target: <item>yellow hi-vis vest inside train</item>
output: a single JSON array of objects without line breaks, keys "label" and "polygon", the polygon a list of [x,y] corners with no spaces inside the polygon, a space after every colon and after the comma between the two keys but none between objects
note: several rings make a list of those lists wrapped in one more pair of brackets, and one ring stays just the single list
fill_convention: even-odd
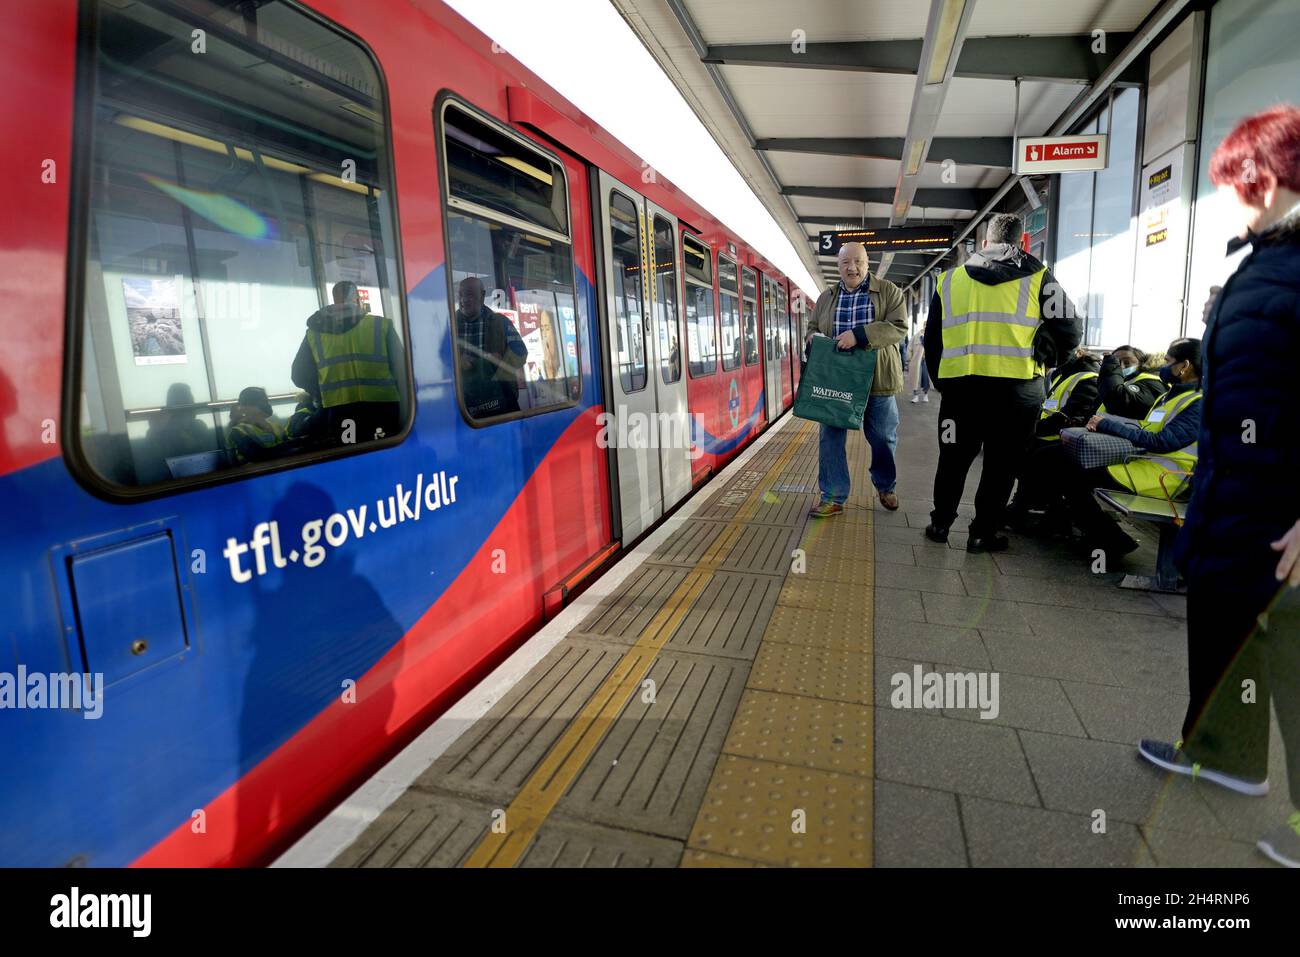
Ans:
[{"label": "yellow hi-vis vest inside train", "polygon": [[[1139,372],[1130,379],[1125,381],[1134,383],[1146,380],[1153,380],[1161,383],[1159,375],[1147,372]],[[1107,411],[1103,402],[1097,409],[1097,414],[1105,414]]]},{"label": "yellow hi-vis vest inside train", "polygon": [[[1199,442],[1194,441],[1180,449],[1163,453],[1146,452],[1142,457],[1123,464],[1108,467],[1109,474],[1119,483],[1138,495],[1164,499],[1167,495],[1172,496],[1187,485],[1188,479],[1182,475],[1170,476],[1162,487],[1160,479],[1171,472],[1192,473],[1196,465]],[[1140,425],[1145,432],[1158,433],[1194,402],[1201,399],[1203,393],[1198,389],[1183,393],[1170,400],[1167,394],[1156,402]]]},{"label": "yellow hi-vis vest inside train", "polygon": [[1043,370],[1033,359],[1033,337],[1041,322],[1040,295],[1046,267],[1025,278],[989,286],[971,278],[963,266],[942,273],[939,284],[943,314],[942,323],[943,350],[939,370],[940,379],[974,375],[1025,380],[1041,375]]},{"label": "yellow hi-vis vest inside train", "polygon": [[[1083,371],[1064,378],[1059,382],[1043,403],[1040,415],[1040,420],[1045,419],[1054,414],[1063,411],[1069,400],[1072,393],[1079,383],[1088,379],[1098,378],[1098,373],[1094,371]],[[1045,441],[1060,441],[1060,435],[1041,436]]]},{"label": "yellow hi-vis vest inside train", "polygon": [[389,319],[367,313],[350,329],[342,333],[331,333],[309,328],[308,335],[311,352],[316,364],[322,406],[326,408],[357,402],[399,402],[398,388],[391,371],[387,347]]}]

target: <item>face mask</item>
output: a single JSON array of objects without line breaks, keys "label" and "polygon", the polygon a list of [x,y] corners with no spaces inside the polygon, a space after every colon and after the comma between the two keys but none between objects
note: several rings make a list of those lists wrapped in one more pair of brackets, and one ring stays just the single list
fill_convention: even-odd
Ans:
[{"label": "face mask", "polygon": [[1123,378],[1128,379],[1137,373],[1137,366],[1126,366],[1121,369]]},{"label": "face mask", "polygon": [[1173,367],[1172,364],[1160,368],[1158,373],[1161,381],[1168,386],[1172,386],[1177,383],[1172,371]]}]

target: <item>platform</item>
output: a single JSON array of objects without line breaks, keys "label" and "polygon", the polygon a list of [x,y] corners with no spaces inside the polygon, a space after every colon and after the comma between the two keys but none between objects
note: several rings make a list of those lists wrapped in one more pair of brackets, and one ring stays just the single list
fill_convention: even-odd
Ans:
[{"label": "platform", "polygon": [[[825,521],[806,517],[816,497],[817,427],[788,415],[589,591],[277,863],[339,866],[1036,866],[1267,865],[1253,847],[1259,832],[1285,815],[1287,786],[1276,769],[1271,797],[1255,800],[1159,773],[1135,755],[1139,736],[1176,737],[1186,701],[1185,598],[1121,591],[1118,578],[1154,564],[1154,534],[1119,568],[1093,575],[1085,555],[1066,544],[1013,536],[1012,550],[995,556],[968,554],[961,518],[946,546],[924,539],[936,446],[937,403],[901,406],[899,512],[882,510],[867,478],[869,450],[860,433],[848,440],[853,490],[846,513]],[[989,720],[976,709],[894,708],[895,675],[911,676],[919,663],[923,672],[998,674],[998,714]],[[961,511],[968,516],[977,475],[973,471]]]}]

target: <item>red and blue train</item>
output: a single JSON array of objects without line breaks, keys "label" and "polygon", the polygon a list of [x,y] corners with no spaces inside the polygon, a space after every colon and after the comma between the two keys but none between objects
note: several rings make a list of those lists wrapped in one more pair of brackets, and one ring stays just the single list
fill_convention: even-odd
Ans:
[{"label": "red and blue train", "polygon": [[[7,578],[0,635],[0,865],[242,865],[270,860],[520,644],[542,622],[789,407],[797,384],[797,289],[757,252],[454,12],[434,0],[50,0],[11,5],[0,41],[10,227],[0,232],[0,417],[0,565]],[[375,349],[397,369],[400,408],[390,426],[279,444],[254,461],[232,455],[229,434],[235,416],[287,421],[311,399],[291,370],[310,315],[326,313],[343,285],[399,344]],[[489,309],[510,319],[528,355],[519,369],[491,363],[492,347],[465,337],[457,299],[474,278]]]}]

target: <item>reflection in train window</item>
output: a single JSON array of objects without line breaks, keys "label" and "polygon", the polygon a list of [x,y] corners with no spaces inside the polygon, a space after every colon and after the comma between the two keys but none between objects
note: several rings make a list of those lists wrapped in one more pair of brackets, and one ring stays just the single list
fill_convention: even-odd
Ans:
[{"label": "reflection in train window", "polygon": [[644,389],[647,383],[644,331],[640,223],[638,210],[630,199],[617,191],[611,191],[609,201],[609,221],[613,260],[612,290],[614,297],[614,315],[617,340],[614,344],[615,359],[623,392],[630,393]]},{"label": "reflection in train window", "polygon": [[741,341],[739,315],[738,278],[736,264],[720,254],[718,259],[721,329],[721,349],[722,367],[724,371],[733,370],[741,366]]},{"label": "reflection in train window", "polygon": [[[405,429],[410,403],[381,79],[361,46],[277,0],[243,13],[206,4],[98,4],[95,98],[88,119],[91,146],[78,422],[81,453],[94,475],[116,487],[145,486],[394,437]],[[196,58],[188,40],[195,28],[208,31],[207,53]],[[294,96],[268,97],[268,89],[289,87]]]},{"label": "reflection in train window", "polygon": [[694,378],[715,374],[717,370],[717,356],[712,261],[712,251],[703,243],[688,235],[683,235],[683,258],[685,282],[685,311],[687,323],[689,374]]},{"label": "reflection in train window", "polygon": [[680,381],[682,369],[675,248],[675,228],[673,223],[656,214],[654,218],[654,268],[656,323],[659,339],[661,376],[665,385]]},{"label": "reflection in train window", "polygon": [[466,415],[475,422],[498,421],[539,410],[572,406],[580,397],[576,304],[564,172],[560,164],[526,141],[448,100],[441,111],[448,191],[446,213],[457,380]]},{"label": "reflection in train window", "polygon": [[757,364],[759,360],[756,293],[757,289],[755,272],[747,267],[742,270],[743,282],[744,351],[746,365]]}]

